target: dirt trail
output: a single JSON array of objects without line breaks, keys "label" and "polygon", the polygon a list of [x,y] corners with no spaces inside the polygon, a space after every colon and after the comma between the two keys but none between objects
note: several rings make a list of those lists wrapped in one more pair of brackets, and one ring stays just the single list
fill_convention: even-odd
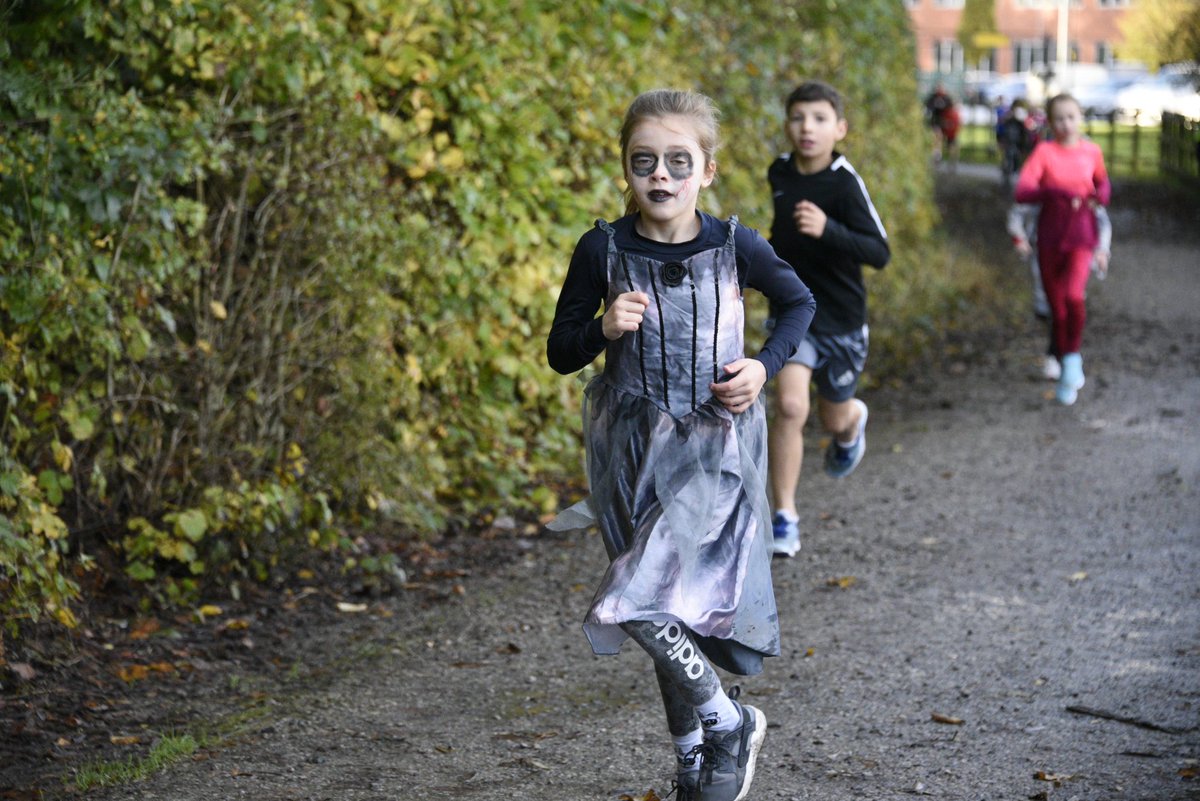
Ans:
[{"label": "dirt trail", "polygon": [[[1200,233],[1197,204],[1168,203],[1153,189],[1117,187],[1113,273],[1092,287],[1085,354],[1088,383],[1071,409],[1048,400],[1050,386],[1032,376],[1045,337],[1032,320],[1024,330],[982,333],[963,357],[917,376],[908,386],[872,393],[868,454],[857,474],[840,483],[810,471],[802,482],[804,547],[797,559],[774,562],[786,651],[763,675],[743,682],[745,695],[771,722],[751,799],[1138,799],[1200,799],[1200,650]],[[461,600],[378,619],[353,642],[338,640],[338,631],[313,633],[313,645],[363,653],[355,668],[320,686],[301,690],[237,741],[137,784],[94,793],[94,798],[196,801],[311,799],[608,799],[668,790],[670,756],[655,686],[645,657],[631,647],[616,658],[593,658],[578,626],[604,562],[598,537],[555,538],[531,537],[525,555],[488,576],[472,577]],[[1006,252],[1001,200],[989,181],[962,175],[944,181],[940,196],[958,230],[956,246]]]}]

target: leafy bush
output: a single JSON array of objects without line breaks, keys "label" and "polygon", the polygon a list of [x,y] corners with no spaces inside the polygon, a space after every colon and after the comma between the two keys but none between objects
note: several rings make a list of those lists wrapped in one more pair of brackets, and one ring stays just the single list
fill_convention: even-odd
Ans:
[{"label": "leafy bush", "polygon": [[[545,481],[578,472],[577,387],[544,366],[544,340],[570,250],[595,217],[621,214],[616,132],[625,107],[636,92],[667,83],[707,90],[726,112],[722,175],[710,203],[765,228],[770,201],[762,176],[780,141],[780,98],[804,74],[829,78],[851,98],[850,150],[889,226],[897,256],[888,287],[901,288],[933,221],[918,110],[913,107],[911,48],[903,11],[889,0],[792,8],[779,4],[649,0],[483,2],[479,0],[150,0],[116,4],[97,0],[9,3],[0,49],[0,468],[0,607],[11,622],[53,615],[68,625],[76,571],[92,564],[84,554],[114,553],[144,599],[185,603],[208,585],[268,578],[276,567],[311,549],[347,554],[356,528],[429,532],[506,507],[548,512],[557,502]],[[884,315],[900,311],[886,290],[876,308]]]}]

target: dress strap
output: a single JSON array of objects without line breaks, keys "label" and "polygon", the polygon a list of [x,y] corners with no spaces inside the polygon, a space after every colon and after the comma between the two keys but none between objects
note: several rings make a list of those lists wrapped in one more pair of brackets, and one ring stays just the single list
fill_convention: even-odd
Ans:
[{"label": "dress strap", "polygon": [[609,253],[616,253],[615,236],[615,231],[611,224],[605,220],[599,218],[595,220],[595,225],[607,234],[608,238],[608,249]]}]

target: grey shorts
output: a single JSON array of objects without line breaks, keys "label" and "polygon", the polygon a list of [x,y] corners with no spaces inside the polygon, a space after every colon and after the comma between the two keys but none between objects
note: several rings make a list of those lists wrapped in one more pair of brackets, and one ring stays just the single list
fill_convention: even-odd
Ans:
[{"label": "grey shorts", "polygon": [[868,353],[869,335],[868,326],[864,325],[860,330],[843,334],[827,335],[808,333],[788,362],[802,365],[811,368],[819,396],[831,402],[841,402],[854,398],[860,376],[863,371]]}]

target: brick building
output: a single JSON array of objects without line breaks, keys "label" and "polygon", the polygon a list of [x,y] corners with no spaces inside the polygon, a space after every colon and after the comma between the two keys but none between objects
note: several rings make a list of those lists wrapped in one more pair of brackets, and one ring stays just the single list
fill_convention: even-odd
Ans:
[{"label": "brick building", "polygon": [[[963,47],[957,38],[964,0],[905,0],[916,40],[918,69],[924,74],[950,74],[978,68],[1003,73],[1037,70],[1057,61],[1060,0],[995,0],[996,37],[988,53],[979,64],[964,64]],[[1072,62],[1112,66],[1114,53],[1122,39],[1119,23],[1124,14],[1129,13],[1134,0],[1069,0],[1067,37],[1069,57]]]}]

